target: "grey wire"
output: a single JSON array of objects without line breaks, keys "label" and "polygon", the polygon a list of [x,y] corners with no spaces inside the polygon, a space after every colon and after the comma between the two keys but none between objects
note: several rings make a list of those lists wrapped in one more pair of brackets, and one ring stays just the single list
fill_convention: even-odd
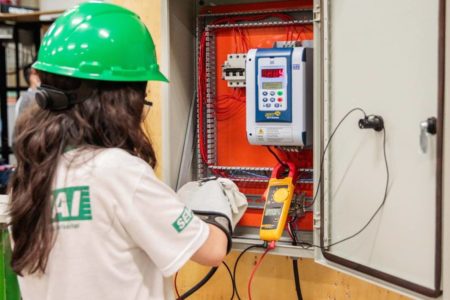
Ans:
[{"label": "grey wire", "polygon": [[[355,237],[365,230],[384,206],[386,202],[388,194],[390,175],[387,157],[386,150],[386,130],[387,129],[383,128],[383,153],[385,164],[386,176],[386,180],[384,194],[383,199],[381,203],[371,217],[363,227],[353,234],[347,237],[330,244],[325,247],[330,247],[342,243]],[[323,172],[323,163],[326,152],[327,151],[331,141],[337,130],[344,121],[349,115],[355,111],[359,111],[363,113],[364,117],[368,117],[364,110],[358,107],[349,111],[341,120],[335,128],[330,136],[328,141],[325,147],[321,158],[320,167],[319,179],[316,191],[313,200],[309,205],[305,206],[306,209],[312,206],[316,200],[320,186]],[[306,242],[302,241],[297,241],[298,245],[301,246],[306,245],[308,248],[315,247],[323,249],[323,247]]]},{"label": "grey wire", "polygon": [[381,203],[366,224],[359,230],[355,233],[349,236],[338,241],[328,245],[327,247],[330,247],[346,241],[353,238],[358,235],[368,227],[368,226],[373,220],[380,211],[385,204],[388,195],[388,191],[390,175],[389,170],[386,152],[386,131],[383,127],[383,152],[385,164],[386,176],[386,181],[384,194],[383,199]]},{"label": "grey wire", "polygon": [[323,166],[324,158],[329,146],[332,139],[339,128],[349,115],[356,111],[359,111],[363,113],[364,117],[366,117],[367,116],[365,112],[362,108],[357,107],[352,109],[340,120],[340,121],[335,128],[330,136],[322,154],[320,164],[319,176],[318,183],[314,197],[312,202],[306,206],[303,207],[305,208],[309,208],[314,205],[315,202],[319,193],[318,193],[321,183],[322,176],[323,172]]}]

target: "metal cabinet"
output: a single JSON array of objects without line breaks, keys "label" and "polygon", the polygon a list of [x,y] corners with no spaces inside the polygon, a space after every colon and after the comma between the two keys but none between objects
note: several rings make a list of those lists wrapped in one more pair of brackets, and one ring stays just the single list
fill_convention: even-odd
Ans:
[{"label": "metal cabinet", "polygon": [[[316,241],[322,248],[315,250],[315,257],[318,262],[365,278],[415,297],[438,297],[446,287],[442,285],[442,237],[443,181],[442,164],[443,160],[444,90],[445,1],[389,1],[325,0],[315,1],[316,19],[315,31],[316,71],[316,133],[315,148],[316,184],[320,184],[320,200],[315,205]],[[375,114],[383,118],[385,128],[379,132],[359,128],[358,121],[365,116],[361,109],[368,115]]]}]

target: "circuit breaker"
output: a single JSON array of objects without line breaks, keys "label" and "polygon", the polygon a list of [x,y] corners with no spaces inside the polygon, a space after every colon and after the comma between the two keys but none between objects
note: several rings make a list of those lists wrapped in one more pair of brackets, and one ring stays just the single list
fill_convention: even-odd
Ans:
[{"label": "circuit breaker", "polygon": [[227,55],[227,59],[222,66],[222,78],[227,81],[227,86],[231,88],[241,88],[245,87],[245,69],[246,53],[235,53]]},{"label": "circuit breaker", "polygon": [[297,47],[295,48],[262,48],[249,50],[246,62],[246,120],[247,138],[250,144],[259,145],[304,146],[312,145],[312,106],[312,89],[313,79],[312,66],[313,62],[312,58],[312,48]]}]

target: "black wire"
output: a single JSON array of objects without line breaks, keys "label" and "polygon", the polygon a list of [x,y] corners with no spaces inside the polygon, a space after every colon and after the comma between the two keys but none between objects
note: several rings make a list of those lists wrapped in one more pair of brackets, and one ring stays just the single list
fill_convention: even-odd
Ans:
[{"label": "black wire", "polygon": [[229,267],[225,262],[222,262],[222,263],[225,267],[226,268],[231,280],[232,286],[232,295],[230,299],[231,300],[233,300],[235,293],[235,285],[233,275],[230,268]]},{"label": "black wire", "polygon": [[268,150],[275,158],[278,162],[280,164],[284,166],[286,166],[286,164],[282,162],[282,161],[278,155],[272,150],[270,146],[266,146],[266,147]]},{"label": "black wire", "polygon": [[206,284],[215,273],[217,271],[218,267],[212,267],[208,273],[206,274],[204,278],[193,287],[189,290],[181,295],[177,300],[182,300],[187,298],[197,291],[198,290],[205,284]]},{"label": "black wire", "polygon": [[244,249],[238,256],[234,265],[233,272],[233,280],[235,292],[238,299],[241,300],[236,283],[236,272],[238,264],[242,256],[249,250],[253,248],[264,248],[265,246],[265,242],[264,244],[254,245],[252,245]]},{"label": "black wire", "polygon": [[288,227],[290,232],[292,236],[292,245],[296,246],[298,244],[297,235],[296,237],[296,232],[297,230],[293,228],[293,223],[297,220],[297,216],[290,221],[288,223]]},{"label": "black wire", "polygon": [[297,258],[295,258],[292,260],[293,264],[293,269],[295,285],[296,289],[297,297],[298,300],[303,300],[300,283],[298,266],[298,262]]},{"label": "black wire", "polygon": [[356,111],[359,111],[363,113],[364,117],[368,117],[367,116],[365,112],[362,108],[357,107],[352,109],[340,120],[340,121],[335,128],[330,136],[321,156],[320,166],[318,183],[314,197],[312,202],[303,208],[308,208],[314,205],[315,202],[319,193],[318,193],[321,183],[322,176],[323,172],[323,166],[324,158],[329,146],[332,139],[339,128],[349,115]]},{"label": "black wire", "polygon": [[292,235],[292,245],[301,247],[302,249],[317,248],[321,248],[320,246],[312,244],[312,243],[306,241],[298,240],[297,237],[297,229],[293,227],[292,223],[293,224],[295,222],[296,218],[287,223],[290,231]]},{"label": "black wire", "polygon": [[386,153],[386,131],[383,127],[383,152],[385,164],[386,174],[386,178],[385,189],[383,199],[381,203],[373,214],[369,220],[360,230],[353,234],[345,238],[333,243],[328,245],[328,247],[330,247],[346,241],[353,238],[358,235],[367,228],[370,223],[372,222],[375,217],[380,211],[385,204],[388,194],[389,180],[390,176],[387,158]]},{"label": "black wire", "polygon": [[[389,182],[390,176],[387,158],[386,151],[386,130],[384,126],[383,131],[383,154],[385,163],[386,177],[386,181],[384,194],[383,199],[381,203],[371,217],[363,227],[359,230],[353,234],[336,242],[327,245],[327,247],[330,247],[346,241],[353,238],[358,235],[367,228],[385,204],[388,194]],[[368,116],[362,108],[357,107],[350,110],[340,121],[335,128],[330,136],[322,154],[320,164],[320,168],[318,184],[316,190],[314,197],[312,202],[304,207],[307,208],[313,206],[317,198],[321,182],[323,171],[323,163],[326,152],[327,151],[331,141],[338,129],[347,117],[355,111],[359,111],[362,112],[365,118],[369,117],[374,115]],[[313,247],[322,248],[322,247],[305,242],[301,241],[298,245],[307,245],[308,248]]]},{"label": "black wire", "polygon": [[[294,281],[296,290],[297,298],[299,300],[303,300],[300,283],[298,267],[298,262],[297,258],[293,258],[293,265]],[[294,222],[297,220],[297,216],[290,221],[288,223],[288,228],[292,236],[292,245],[297,246],[298,244],[297,235],[297,231],[293,226]]]}]

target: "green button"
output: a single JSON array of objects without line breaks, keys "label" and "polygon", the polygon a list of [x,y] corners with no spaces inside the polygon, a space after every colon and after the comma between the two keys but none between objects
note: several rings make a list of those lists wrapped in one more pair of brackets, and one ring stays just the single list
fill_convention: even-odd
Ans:
[{"label": "green button", "polygon": [[279,91],[276,93],[280,96],[283,95],[283,91]]}]

